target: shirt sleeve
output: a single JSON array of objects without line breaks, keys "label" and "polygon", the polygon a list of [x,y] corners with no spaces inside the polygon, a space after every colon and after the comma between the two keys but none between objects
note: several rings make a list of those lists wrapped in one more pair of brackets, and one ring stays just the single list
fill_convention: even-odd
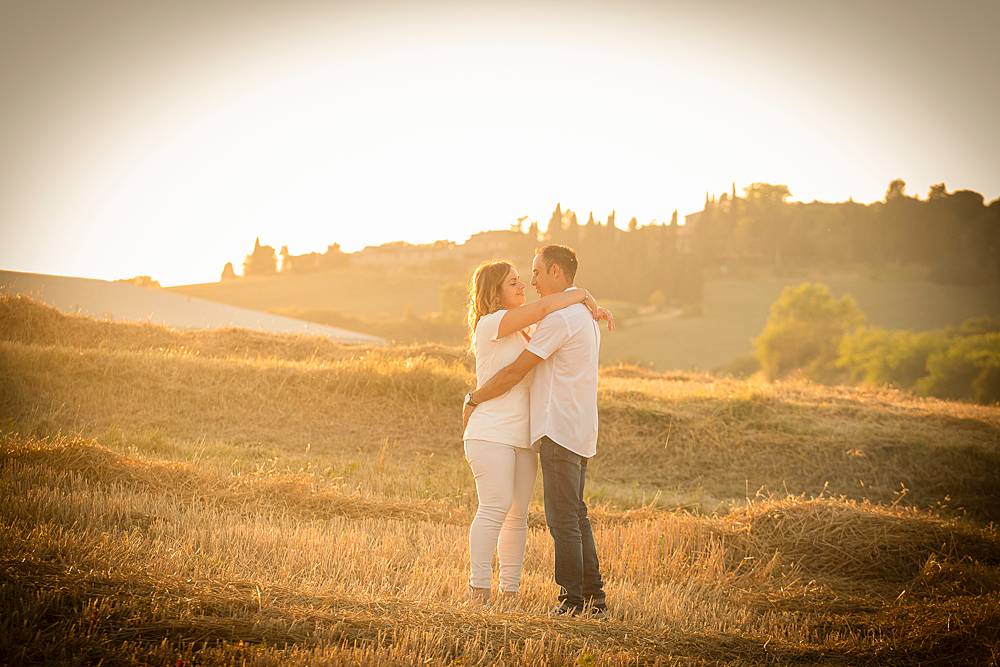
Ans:
[{"label": "shirt sleeve", "polygon": [[499,340],[498,336],[500,324],[504,316],[508,312],[505,308],[485,316],[480,319],[476,326],[475,334],[477,343],[495,342]]},{"label": "shirt sleeve", "polygon": [[526,350],[545,360],[564,344],[570,337],[570,329],[565,319],[557,312],[549,315],[542,319],[534,333]]}]

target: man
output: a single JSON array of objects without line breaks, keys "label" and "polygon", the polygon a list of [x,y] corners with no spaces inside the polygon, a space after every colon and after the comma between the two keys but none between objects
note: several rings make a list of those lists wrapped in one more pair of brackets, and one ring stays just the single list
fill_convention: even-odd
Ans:
[{"label": "man", "polygon": [[[598,323],[586,307],[579,304],[549,314],[540,322],[527,347],[517,359],[468,396],[464,412],[466,419],[477,404],[501,396],[534,369],[530,392],[531,442],[539,449],[543,480],[545,515],[555,548],[555,581],[561,587],[560,604],[552,613],[574,615],[585,613],[600,616],[606,612],[606,601],[596,548],[583,494],[588,460],[596,454],[598,426],[597,392],[600,333]],[[533,262],[531,283],[542,296],[574,288],[578,260],[573,250],[565,246],[550,245],[539,248]],[[613,320],[609,319],[609,330],[613,328]]]}]

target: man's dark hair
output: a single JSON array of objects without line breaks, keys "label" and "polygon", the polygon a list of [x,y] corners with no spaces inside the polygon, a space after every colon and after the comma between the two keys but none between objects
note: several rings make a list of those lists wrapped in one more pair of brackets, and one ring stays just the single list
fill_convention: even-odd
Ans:
[{"label": "man's dark hair", "polygon": [[574,281],[578,266],[578,261],[574,250],[566,246],[551,244],[537,248],[536,254],[541,255],[546,265],[546,270],[554,264],[559,265],[568,280],[572,283]]}]

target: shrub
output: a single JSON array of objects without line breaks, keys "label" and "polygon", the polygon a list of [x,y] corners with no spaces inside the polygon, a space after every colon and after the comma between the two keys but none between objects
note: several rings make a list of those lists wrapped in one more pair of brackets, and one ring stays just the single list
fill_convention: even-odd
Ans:
[{"label": "shrub", "polygon": [[893,331],[877,328],[861,328],[844,336],[839,346],[836,366],[846,371],[852,381],[875,385],[890,384],[904,388],[911,388],[922,378],[927,375],[927,361],[930,356],[947,348],[950,342],[944,333],[935,331],[927,332]]},{"label": "shrub", "polygon": [[930,355],[927,361],[928,375],[917,383],[917,390],[921,393],[942,398],[961,399],[971,399],[981,403],[992,403],[1000,401],[1000,332],[956,338],[947,348]]},{"label": "shrub", "polygon": [[843,337],[864,323],[864,315],[853,299],[847,295],[837,298],[833,297],[826,285],[815,283],[804,283],[796,287],[786,288],[771,307],[769,319],[762,333],[754,341],[757,356],[766,375],[770,378],[780,377],[794,370],[804,369],[809,377],[818,380],[829,380],[835,373],[838,348]]},{"label": "shrub", "polygon": [[996,359],[993,363],[987,364],[981,371],[973,383],[973,399],[980,403],[995,404],[1000,402],[1000,364],[995,363]]},{"label": "shrub", "polygon": [[954,334],[960,336],[970,336],[991,333],[1000,333],[1000,319],[987,316],[971,318],[966,320],[954,330]]}]

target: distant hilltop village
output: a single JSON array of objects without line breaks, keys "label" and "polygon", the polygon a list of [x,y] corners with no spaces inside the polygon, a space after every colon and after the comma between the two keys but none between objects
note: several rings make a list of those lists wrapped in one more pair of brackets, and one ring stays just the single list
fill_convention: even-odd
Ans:
[{"label": "distant hilltop village", "polygon": [[[481,257],[505,257],[513,254],[523,247],[526,233],[514,230],[498,230],[476,233],[463,244],[442,240],[427,244],[415,244],[399,241],[376,246],[368,246],[356,253],[344,253],[338,243],[331,244],[323,254],[314,252],[298,255],[290,254],[286,245],[278,252],[271,246],[261,244],[258,238],[251,254],[247,255],[243,267],[243,276],[266,276],[281,273],[308,273],[351,266],[360,267],[411,267],[458,263],[464,265]],[[232,263],[227,263],[222,274],[222,281],[237,279]]]},{"label": "distant hilltop village", "polygon": [[543,233],[537,223],[521,219],[508,229],[478,232],[463,243],[443,241],[419,245],[399,242],[367,247],[356,253],[344,253],[338,244],[331,244],[324,253],[291,254],[285,246],[279,252],[257,240],[253,250],[243,262],[243,278],[238,278],[231,263],[222,272],[222,282],[316,272],[330,272],[349,267],[357,276],[370,275],[373,269],[383,273],[416,271],[437,281],[462,286],[468,278],[468,273],[482,260],[508,258],[526,269],[536,248],[543,243],[565,244],[575,248],[584,260],[579,278],[592,288],[635,301],[680,304],[701,302],[702,276],[694,257],[689,233],[678,221],[677,210],[664,225],[655,221],[642,227],[634,217],[623,230],[616,226],[614,211],[603,221],[597,221],[591,213],[582,225],[576,213],[557,204]]},{"label": "distant hilltop village", "polygon": [[[577,244],[625,232],[614,227],[614,212],[603,223],[595,221],[592,214],[585,225],[578,225],[576,214],[569,209],[564,213],[557,207],[562,234],[555,232],[540,233],[536,222],[526,229],[519,223],[506,230],[485,231],[474,234],[463,243],[442,240],[426,244],[415,244],[399,241],[376,246],[368,246],[356,253],[344,253],[338,243],[330,244],[324,253],[311,252],[299,255],[290,254],[286,245],[276,252],[273,246],[262,245],[259,238],[255,242],[254,249],[246,258],[243,265],[243,276],[268,276],[284,273],[306,273],[341,268],[346,266],[394,268],[470,266],[489,258],[523,259],[529,257],[536,247],[543,242]],[[678,225],[675,212],[671,225],[677,251],[689,250],[684,228]],[[232,263],[227,263],[221,275],[221,281],[238,279]],[[628,230],[636,232],[639,226],[633,217]]]}]

